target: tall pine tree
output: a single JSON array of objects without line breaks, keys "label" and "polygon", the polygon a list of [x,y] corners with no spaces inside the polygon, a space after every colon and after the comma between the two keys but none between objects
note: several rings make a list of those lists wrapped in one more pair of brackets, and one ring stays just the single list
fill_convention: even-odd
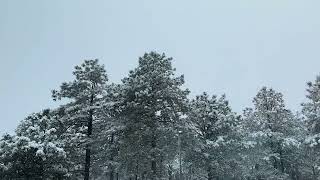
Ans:
[{"label": "tall pine tree", "polygon": [[165,176],[166,168],[166,164],[174,159],[174,155],[171,155],[173,145],[177,140],[176,136],[181,121],[181,117],[187,110],[187,98],[188,90],[184,90],[180,87],[184,84],[183,76],[175,77],[175,70],[172,66],[172,58],[168,58],[163,54],[159,54],[155,52],[150,52],[139,58],[139,66],[130,72],[128,77],[124,78],[122,88],[120,95],[122,100],[119,105],[125,125],[123,139],[123,145],[120,151],[127,163],[127,170],[137,178],[140,177],[154,180]]},{"label": "tall pine tree", "polygon": [[189,161],[191,165],[199,170],[203,170],[208,180],[211,180],[223,178],[241,178],[235,173],[230,173],[233,172],[239,171],[237,163],[238,155],[240,144],[240,138],[238,133],[239,117],[233,112],[224,96],[218,98],[215,96],[210,97],[206,92],[191,101],[190,113],[188,114],[188,118],[191,124],[190,129],[194,135],[194,139],[191,145],[190,143],[187,150],[187,157],[186,161]]},{"label": "tall pine tree", "polygon": [[299,123],[290,110],[286,109],[282,94],[277,92],[274,90],[263,87],[257,94],[253,101],[254,105],[254,109],[247,109],[244,114],[245,120],[245,125],[247,133],[246,139],[250,142],[248,159],[254,160],[249,168],[252,176],[259,179],[269,177],[275,179],[280,179],[287,178],[291,173],[291,164],[294,164],[292,157],[294,153],[293,150],[300,145],[300,141],[296,137],[296,135],[299,131]]},{"label": "tall pine tree", "polygon": [[84,180],[89,180],[90,175],[91,155],[91,139],[94,122],[96,119],[96,114],[100,107],[99,104],[101,98],[105,95],[108,78],[104,66],[99,64],[97,59],[95,60],[85,60],[83,64],[75,67],[75,71],[73,73],[75,77],[75,80],[71,82],[65,82],[61,85],[59,90],[54,90],[52,95],[54,100],[58,100],[62,98],[66,98],[70,100],[70,102],[68,105],[72,112],[70,117],[71,124],[74,128],[72,129],[77,129],[77,133],[86,134],[87,140],[85,145],[85,149],[84,176]]},{"label": "tall pine tree", "polygon": [[308,165],[312,179],[316,179],[320,177],[320,152],[319,154],[320,148],[320,76],[317,76],[315,81],[313,82],[308,82],[307,85],[307,102],[303,103],[302,106],[302,112],[305,118],[307,126],[308,134],[306,140],[306,146],[307,144],[306,150],[309,161]]}]

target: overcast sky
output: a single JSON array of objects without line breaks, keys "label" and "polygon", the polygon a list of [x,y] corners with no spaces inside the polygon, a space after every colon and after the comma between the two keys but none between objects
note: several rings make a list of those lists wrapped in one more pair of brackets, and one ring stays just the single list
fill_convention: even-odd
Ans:
[{"label": "overcast sky", "polygon": [[252,98],[263,85],[269,86],[283,93],[288,107],[294,110],[300,110],[300,103],[305,100],[306,82],[313,80],[320,71],[320,1],[296,0],[201,0],[197,1],[179,0],[130,0],[126,1],[118,0],[57,0],[53,1],[37,0],[20,1],[16,0],[0,0],[0,134],[7,132],[12,133],[19,122],[27,115],[45,108],[58,106],[51,99],[51,90],[58,87],[61,82],[71,80],[73,67],[86,59],[99,59],[105,65],[112,82],[119,82],[132,69],[137,65],[137,60],[144,52],[154,50],[165,53],[174,58],[174,64],[179,74],[185,74],[186,86],[191,90],[193,95],[206,91],[212,94],[226,94],[234,110],[241,113],[244,107],[251,106]]}]

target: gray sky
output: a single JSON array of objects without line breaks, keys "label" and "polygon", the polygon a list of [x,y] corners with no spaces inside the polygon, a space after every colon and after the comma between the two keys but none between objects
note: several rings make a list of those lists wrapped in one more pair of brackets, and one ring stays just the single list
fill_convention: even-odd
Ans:
[{"label": "gray sky", "polygon": [[288,107],[299,111],[301,102],[305,100],[305,85],[307,81],[314,80],[316,75],[320,72],[320,13],[319,9],[320,1],[316,0],[271,0],[265,1],[243,0],[201,0],[197,1],[181,0],[163,0],[159,1],[147,0],[130,0],[126,1],[116,0],[57,0],[53,1],[37,0],[20,1],[16,0],[0,0],[0,134],[7,132],[12,133],[19,121],[29,114],[45,108],[57,106],[51,99],[50,90],[59,86],[61,82],[71,80],[73,67],[86,59],[99,58],[106,68],[112,82],[118,82],[132,69],[137,65],[137,59],[146,51],[156,50],[174,58],[174,64],[179,73],[185,74],[186,86],[191,90],[193,95],[205,91],[216,94],[226,93],[235,111],[241,112],[244,107],[251,106],[252,99],[260,88],[264,85],[273,87],[284,94]]}]

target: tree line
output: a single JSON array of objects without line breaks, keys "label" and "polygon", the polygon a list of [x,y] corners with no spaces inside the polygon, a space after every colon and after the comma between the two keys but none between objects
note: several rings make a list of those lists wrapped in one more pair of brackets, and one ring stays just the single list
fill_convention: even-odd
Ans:
[{"label": "tree line", "polygon": [[99,64],[99,60],[86,60],[80,65],[76,66],[73,72],[74,80],[70,82],[63,82],[58,89],[51,92],[54,101],[65,99],[58,108],[42,110],[30,115],[20,122],[14,135],[4,134],[0,140],[0,179],[10,180],[15,179],[37,180],[41,179],[64,180],[88,179],[127,180],[171,180],[320,180],[320,155],[319,151],[320,127],[320,76],[313,82],[307,82],[306,99],[302,104],[301,112],[293,112],[286,107],[282,94],[271,88],[262,87],[253,99],[251,108],[244,108],[243,114],[238,114],[232,110],[226,96],[209,95],[205,92],[191,99],[189,95],[190,91],[184,87],[184,76],[175,75],[175,69],[172,65],[172,59],[155,52],[149,52],[139,58],[138,66],[117,84],[108,82],[108,78],[104,65]]}]

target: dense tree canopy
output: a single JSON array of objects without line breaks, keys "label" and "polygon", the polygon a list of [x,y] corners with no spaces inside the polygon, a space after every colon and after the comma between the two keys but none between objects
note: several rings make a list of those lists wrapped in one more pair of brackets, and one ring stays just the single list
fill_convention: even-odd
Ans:
[{"label": "dense tree canopy", "polygon": [[21,179],[35,180],[40,179],[63,179],[154,180],[269,180],[320,180],[320,76],[313,82],[307,83],[307,95],[301,111],[296,113],[286,108],[282,94],[271,88],[262,87],[253,99],[253,107],[244,107],[243,114],[238,114],[233,111],[226,96],[209,95],[205,92],[194,97],[189,96],[190,91],[184,87],[184,75],[177,75],[172,63],[173,59],[162,54],[150,52],[139,58],[138,66],[134,69],[118,84],[108,83],[108,78],[104,65],[99,64],[99,60],[86,60],[73,71],[74,81],[62,83],[58,90],[53,90],[52,96],[54,100],[66,99],[59,107],[52,109],[45,109],[30,115],[20,122],[14,135],[4,134],[0,140],[0,180]]}]

